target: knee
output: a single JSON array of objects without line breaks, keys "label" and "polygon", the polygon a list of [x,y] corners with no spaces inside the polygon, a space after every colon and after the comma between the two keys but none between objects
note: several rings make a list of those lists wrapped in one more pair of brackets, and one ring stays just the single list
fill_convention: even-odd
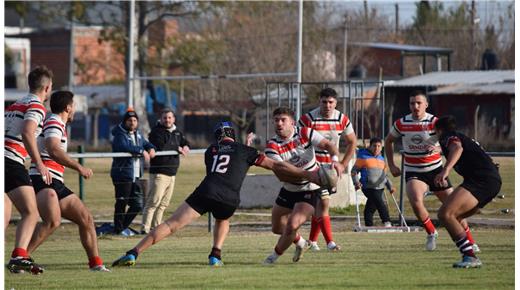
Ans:
[{"label": "knee", "polygon": [[443,223],[445,223],[449,220],[455,217],[453,213],[454,212],[452,212],[446,208],[445,207],[441,207],[438,212],[437,215],[438,219]]},{"label": "knee", "polygon": [[281,235],[282,233],[282,227],[278,225],[273,224],[272,227],[272,231],[274,234]]},{"label": "knee", "polygon": [[89,212],[85,212],[87,213],[82,214],[80,220],[80,226],[85,227],[89,227],[94,225],[94,222],[93,217]]},{"label": "knee", "polygon": [[293,221],[289,221],[286,227],[285,228],[285,234],[290,235],[294,233],[298,230],[300,226],[297,222]]},{"label": "knee", "polygon": [[54,230],[58,228],[60,226],[61,222],[62,221],[58,218],[54,219],[52,219],[47,221],[43,221],[42,226],[50,230]]}]

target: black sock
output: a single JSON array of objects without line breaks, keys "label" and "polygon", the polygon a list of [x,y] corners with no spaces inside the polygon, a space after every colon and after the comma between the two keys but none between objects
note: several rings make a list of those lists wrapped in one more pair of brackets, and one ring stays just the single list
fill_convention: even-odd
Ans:
[{"label": "black sock", "polygon": [[221,249],[220,249],[213,247],[209,256],[210,257],[214,257],[219,259],[220,261],[221,259]]},{"label": "black sock", "polygon": [[137,259],[138,255],[138,253],[136,249],[137,248],[134,248],[126,252],[126,256],[127,255],[131,254],[132,255]]}]

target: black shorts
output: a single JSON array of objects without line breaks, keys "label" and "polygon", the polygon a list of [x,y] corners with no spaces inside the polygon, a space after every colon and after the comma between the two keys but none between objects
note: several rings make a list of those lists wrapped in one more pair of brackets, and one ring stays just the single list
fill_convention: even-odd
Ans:
[{"label": "black shorts", "polygon": [[63,184],[60,180],[53,178],[51,184],[46,184],[43,180],[41,176],[42,175],[31,175],[30,177],[32,180],[33,184],[36,194],[37,194],[42,190],[48,188],[52,189],[56,192],[58,199],[59,200],[60,200],[68,196],[73,194],[73,191],[72,191]]},{"label": "black shorts", "polygon": [[311,191],[293,192],[289,191],[282,187],[276,200],[276,204],[282,207],[293,209],[296,203],[305,202],[309,204],[315,208],[322,191],[319,189]]},{"label": "black shorts", "polygon": [[202,215],[210,211],[216,219],[223,220],[229,219],[234,213],[236,209],[236,206],[229,205],[209,198],[202,193],[199,193],[196,189],[185,201],[186,203],[201,215]]},{"label": "black shorts", "polygon": [[31,180],[28,174],[28,172],[24,165],[10,159],[11,158],[4,157],[4,169],[5,183],[5,187],[4,191],[7,193],[21,186],[32,186]]},{"label": "black shorts", "polygon": [[435,176],[441,172],[443,167],[439,167],[435,169],[428,172],[408,172],[408,170],[405,174],[405,179],[407,184],[410,180],[416,179],[422,181],[428,185],[429,186],[429,190],[433,192],[442,191],[448,189],[452,187],[452,185],[448,177],[447,186],[443,187],[441,186],[437,186],[434,182]]},{"label": "black shorts", "polygon": [[502,182],[500,177],[489,176],[487,177],[474,178],[468,179],[464,179],[462,184],[460,186],[470,191],[473,196],[478,200],[478,207],[482,208],[494,198],[499,192],[501,188]]}]

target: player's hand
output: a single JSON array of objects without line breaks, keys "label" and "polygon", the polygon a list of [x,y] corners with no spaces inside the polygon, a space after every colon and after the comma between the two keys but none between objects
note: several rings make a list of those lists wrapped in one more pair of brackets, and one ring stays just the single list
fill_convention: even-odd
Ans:
[{"label": "player's hand", "polygon": [[401,171],[400,168],[394,165],[389,165],[390,172],[391,172],[394,177],[397,177],[401,175]]},{"label": "player's hand", "polygon": [[342,175],[345,169],[345,167],[339,162],[333,162],[332,165],[333,167],[336,171],[339,177],[341,178]]},{"label": "player's hand", "polygon": [[153,149],[150,149],[149,154],[150,159],[155,157],[156,152],[155,149],[151,148]]},{"label": "player's hand", "polygon": [[89,179],[93,174],[93,173],[92,169],[81,166],[79,169],[79,171],[80,175],[86,179]]},{"label": "player's hand", "polygon": [[253,132],[251,132],[247,135],[246,140],[246,144],[247,146],[251,146],[251,145],[256,137],[256,134]]},{"label": "player's hand", "polygon": [[42,163],[41,163],[36,166],[37,171],[40,173],[45,184],[50,185],[52,182],[52,177],[49,171],[46,166]]},{"label": "player's hand", "polygon": [[393,195],[396,191],[395,187],[392,187],[390,190],[390,194],[392,194]]},{"label": "player's hand", "polygon": [[362,184],[358,182],[358,184],[357,182],[354,186],[356,191],[357,190],[358,190],[362,188]]},{"label": "player's hand", "polygon": [[435,176],[434,181],[435,184],[441,187],[445,187],[448,185],[448,181],[449,171],[447,171],[444,167],[441,172]]}]

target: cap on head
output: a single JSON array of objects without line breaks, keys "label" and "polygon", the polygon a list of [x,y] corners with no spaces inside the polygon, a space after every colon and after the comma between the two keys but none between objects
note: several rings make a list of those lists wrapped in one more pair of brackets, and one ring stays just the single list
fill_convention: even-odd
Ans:
[{"label": "cap on head", "polygon": [[214,129],[214,133],[215,139],[219,142],[226,137],[230,138],[234,140],[235,140],[235,132],[233,128],[233,124],[232,123],[228,121],[224,121],[217,124]]},{"label": "cap on head", "polygon": [[129,108],[125,114],[123,118],[123,123],[127,123],[126,122],[129,118],[134,117],[138,120],[139,119],[137,113],[132,109],[134,108]]}]

